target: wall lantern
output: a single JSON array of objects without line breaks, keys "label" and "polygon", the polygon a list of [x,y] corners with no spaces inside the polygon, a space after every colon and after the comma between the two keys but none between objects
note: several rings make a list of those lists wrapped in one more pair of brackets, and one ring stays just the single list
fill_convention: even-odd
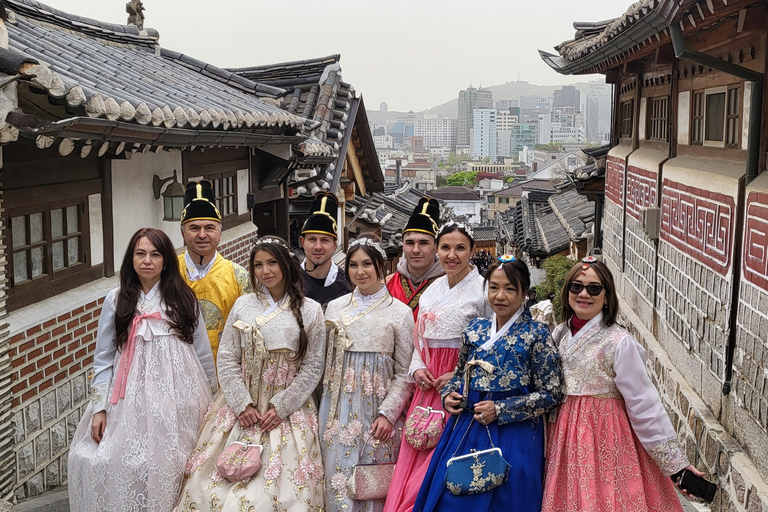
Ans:
[{"label": "wall lantern", "polygon": [[[153,176],[153,190],[155,199],[159,199],[163,195],[164,218],[165,221],[177,221],[181,220],[181,214],[184,207],[184,199],[185,191],[183,186],[178,182],[176,169],[171,177],[161,179],[156,175]],[[172,181],[161,194],[161,190],[164,184],[172,179]]]}]

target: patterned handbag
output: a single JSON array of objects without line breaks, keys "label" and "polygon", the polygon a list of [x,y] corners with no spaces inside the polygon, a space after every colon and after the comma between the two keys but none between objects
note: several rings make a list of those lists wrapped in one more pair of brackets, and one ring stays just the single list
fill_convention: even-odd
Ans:
[{"label": "patterned handbag", "polygon": [[423,402],[423,393],[421,400],[418,406],[416,406],[405,422],[403,433],[406,440],[410,446],[417,450],[430,450],[436,446],[444,429],[445,412],[441,410],[436,410],[431,407],[424,407],[420,404]]},{"label": "patterned handbag", "polygon": [[453,495],[460,495],[477,494],[489,491],[501,485],[507,481],[510,467],[509,463],[503,458],[501,449],[494,446],[488,427],[485,427],[491,443],[491,448],[479,451],[471,450],[469,454],[456,456],[475,420],[472,419],[468,428],[452,457],[447,461],[447,468],[444,481],[447,488]]},{"label": "patterned handbag", "polygon": [[[223,477],[232,482],[243,481],[249,479],[258,473],[261,467],[261,454],[264,447],[260,444],[250,444],[250,438],[243,441],[233,441],[226,447],[218,457],[216,466],[218,471]],[[242,426],[240,430],[242,433]]]},{"label": "patterned handbag", "polygon": [[[359,463],[354,465],[352,469],[352,473],[347,483],[350,498],[354,500],[374,500],[386,498],[391,484],[395,468],[395,463],[380,463],[374,458],[374,463]],[[360,456],[358,460],[362,459],[363,452],[370,442],[371,436],[369,436],[360,452]]]}]

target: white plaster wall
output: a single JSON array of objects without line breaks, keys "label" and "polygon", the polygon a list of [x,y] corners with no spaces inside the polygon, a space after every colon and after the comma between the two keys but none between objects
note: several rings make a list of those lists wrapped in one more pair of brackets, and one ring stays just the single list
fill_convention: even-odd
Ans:
[{"label": "white plaster wall", "polygon": [[646,120],[647,102],[647,98],[641,98],[640,103],[639,114],[638,127],[639,133],[638,133],[640,141],[647,138],[646,129]]},{"label": "white plaster wall", "polygon": [[89,209],[90,239],[90,243],[91,265],[97,265],[104,262],[103,222],[102,218],[101,199],[101,194],[95,194],[88,197]]},{"label": "white plaster wall", "polygon": [[247,194],[250,192],[248,180],[248,169],[242,169],[237,171],[237,181],[238,199],[237,212],[239,216],[248,212],[247,203]]},{"label": "white plaster wall", "polygon": [[677,140],[678,144],[687,145],[690,143],[690,105],[691,91],[683,91],[678,94],[678,105]]},{"label": "white plaster wall", "polygon": [[744,86],[743,103],[741,146],[741,150],[747,150],[748,148],[749,122],[751,107],[752,82],[745,82]]},{"label": "white plaster wall", "polygon": [[152,187],[153,175],[157,174],[161,179],[171,176],[175,168],[180,176],[182,167],[181,151],[164,151],[159,153],[135,153],[130,160],[112,160],[112,167],[114,242],[115,269],[119,269],[130,237],[141,227],[151,227],[163,230],[171,239],[175,247],[181,247],[183,242],[178,221],[163,221],[163,199],[154,199]]},{"label": "white plaster wall", "polygon": [[711,159],[687,157],[677,157],[667,161],[663,167],[664,178],[705,190],[714,191],[737,198],[739,180],[745,172],[745,164],[719,159]]}]

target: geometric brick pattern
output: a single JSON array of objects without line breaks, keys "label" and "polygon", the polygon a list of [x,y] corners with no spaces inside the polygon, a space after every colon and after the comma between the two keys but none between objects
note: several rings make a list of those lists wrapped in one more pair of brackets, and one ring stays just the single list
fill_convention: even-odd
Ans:
[{"label": "geometric brick pattern", "polygon": [[736,324],[737,333],[736,352],[734,359],[734,391],[737,402],[760,427],[764,432],[768,433],[768,345],[765,340],[768,332],[768,291],[743,280],[740,289],[739,309]]},{"label": "geometric brick pattern", "polygon": [[743,251],[743,272],[744,279],[768,292],[768,194],[752,192],[747,196],[747,202]]},{"label": "geometric brick pattern", "polygon": [[602,252],[605,259],[611,261],[616,269],[621,270],[624,247],[624,234],[623,222],[624,214],[621,206],[609,201],[605,201],[604,206],[603,231],[603,243]]},{"label": "geometric brick pattern", "polygon": [[624,275],[637,291],[640,297],[653,307],[653,303],[656,283],[656,246],[644,233],[640,222],[633,216],[628,215],[626,219],[625,240],[625,262]]},{"label": "geometric brick pattern", "polygon": [[613,156],[608,156],[606,164],[605,191],[605,198],[618,205],[623,205],[624,189],[624,177],[626,165],[626,160],[621,159]]},{"label": "geometric brick pattern", "polygon": [[626,209],[627,213],[636,219],[640,219],[640,213],[643,208],[648,207],[656,206],[658,182],[658,173],[633,166],[629,166],[627,170],[627,194]]},{"label": "geometric brick pattern", "polygon": [[664,178],[661,202],[661,238],[722,275],[726,275],[730,270],[734,217],[734,198],[728,195],[682,184]]},{"label": "geometric brick pattern", "polygon": [[722,383],[725,379],[725,356],[730,326],[730,305],[732,294],[731,283],[720,274],[662,239],[659,243],[659,259],[657,278],[657,300],[656,309],[660,318],[668,328],[694,356],[701,360],[704,366]]}]

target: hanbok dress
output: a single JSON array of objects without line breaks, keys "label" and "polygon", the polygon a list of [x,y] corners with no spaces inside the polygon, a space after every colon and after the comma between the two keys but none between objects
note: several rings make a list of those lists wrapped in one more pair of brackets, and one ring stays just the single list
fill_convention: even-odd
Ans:
[{"label": "hanbok dress", "polygon": [[[363,296],[356,287],[352,293],[331,301],[326,310],[326,325],[330,328],[322,400],[320,408],[321,443],[326,477],[326,511],[370,512],[383,510],[384,500],[355,501],[348,496],[347,483],[356,463],[393,462],[397,460],[403,423],[403,413],[411,394],[411,385],[405,379],[412,355],[414,322],[410,308],[390,295],[385,286],[380,291],[370,296]],[[374,440],[370,434],[371,426],[380,413],[394,426],[394,436],[387,441]]]},{"label": "hanbok dress", "polygon": [[[486,426],[473,419],[473,413],[464,410],[458,415],[452,415],[436,448],[414,507],[414,512],[481,512],[508,509],[517,512],[540,512],[543,486],[544,454],[544,415],[561,402],[561,371],[559,354],[546,326],[531,319],[522,308],[497,331],[495,316],[473,320],[464,332],[456,374],[441,393],[444,398],[454,390],[473,403],[494,400],[497,419]],[[455,496],[447,488],[444,482],[448,460],[452,457],[492,448],[501,448],[503,458],[511,465],[507,481],[494,489],[483,493]],[[469,391],[465,391],[466,379],[468,373]]]},{"label": "hanbok dress", "polygon": [[630,334],[618,325],[606,326],[601,313],[586,324],[573,336],[569,325],[561,324],[552,332],[562,358],[565,400],[557,412],[556,422],[549,427],[543,512],[607,511],[638,512],[681,512],[682,508],[669,475],[674,474],[689,464],[677,440],[676,434],[646,370],[644,350]]},{"label": "hanbok dress", "polygon": [[[186,462],[195,445],[200,426],[218,386],[213,357],[203,318],[199,317],[192,344],[183,341],[171,326],[158,282],[148,293],[141,292],[127,342],[119,352],[115,347],[115,313],[119,289],[112,290],[106,296],[99,321],[91,389],[91,399],[74,434],[68,458],[68,477],[70,510],[81,512],[123,511],[130,512],[148,511],[166,512],[172,509],[181,486]],[[98,444],[90,437],[93,414],[106,410],[106,425],[102,441]]]},{"label": "hanbok dress", "polygon": [[[455,370],[463,331],[472,319],[489,315],[483,279],[474,267],[464,278],[451,289],[447,276],[439,277],[421,296],[416,330],[418,335],[414,342],[414,351],[408,373],[409,382],[413,382],[413,373],[420,369],[427,368],[435,378]],[[416,451],[403,437],[390,492],[384,508],[384,512],[410,512],[412,508],[430,462],[433,450]],[[430,407],[443,411],[440,392],[434,388],[424,390],[417,385],[406,418],[411,414],[416,406]]]},{"label": "hanbok dress", "polygon": [[[300,363],[291,360],[298,350],[300,330],[287,295],[276,303],[263,286],[259,292],[242,296],[235,302],[222,334],[217,361],[219,380],[222,389],[204,423],[196,446],[187,465],[187,476],[175,510],[182,511],[238,512],[242,510],[293,512],[322,511],[324,506],[323,479],[324,475],[319,442],[317,410],[312,393],[322,377],[325,351],[325,331],[323,315],[320,304],[305,297],[301,310],[308,341],[307,351]],[[233,440],[263,445],[261,470],[248,480],[232,482],[224,478],[217,469],[217,458]],[[258,424],[242,429],[237,418],[249,405],[253,405],[261,416],[266,414],[271,404],[282,422],[269,432],[263,434]]]}]

